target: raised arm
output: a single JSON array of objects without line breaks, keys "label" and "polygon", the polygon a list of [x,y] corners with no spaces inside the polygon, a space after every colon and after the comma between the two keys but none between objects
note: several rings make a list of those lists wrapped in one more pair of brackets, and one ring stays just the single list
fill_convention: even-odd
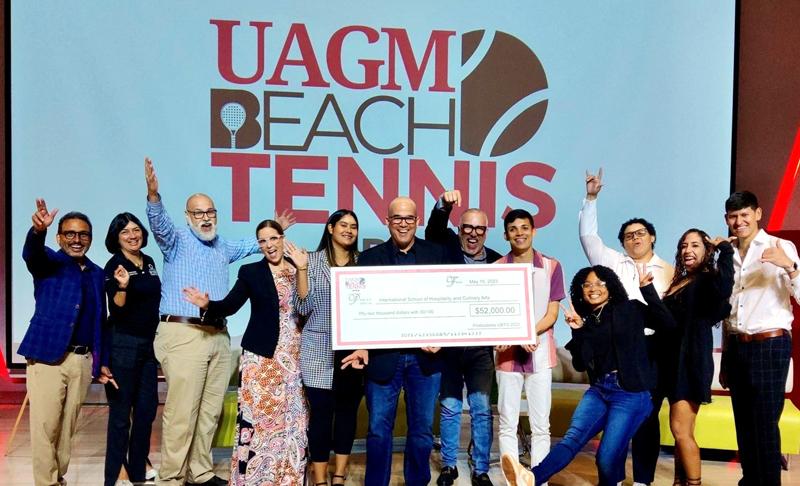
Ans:
[{"label": "raised arm", "polygon": [[447,244],[453,236],[453,232],[448,230],[447,224],[454,205],[461,206],[461,194],[459,190],[451,190],[443,193],[437,201],[429,216],[425,229],[425,238],[426,240],[442,244]]},{"label": "raised arm", "polygon": [[48,228],[53,222],[59,209],[48,211],[45,200],[38,197],[36,200],[36,209],[32,216],[32,227],[27,234],[23,249],[23,258],[30,273],[35,277],[45,275],[54,269],[54,261],[51,259],[50,254],[45,246],[45,240]]},{"label": "raised arm", "polygon": [[606,246],[600,237],[598,231],[598,220],[596,200],[602,187],[602,168],[596,176],[586,171],[586,195],[579,213],[579,236],[582,247],[587,258],[591,265],[604,265],[613,268],[617,260],[622,257],[622,254]]},{"label": "raised arm", "polygon": [[712,281],[712,286],[713,298],[722,301],[727,302],[731,295],[734,283],[734,277],[733,258],[734,250],[730,240],[718,237],[710,241],[716,248],[719,252],[717,263],[717,271]]},{"label": "raised arm", "polygon": [[159,192],[159,184],[152,161],[148,158],[145,158],[145,177],[147,188],[147,207],[146,211],[151,232],[163,254],[167,260],[171,260],[175,255],[177,251],[177,241],[178,235],[174,224],[164,208]]}]

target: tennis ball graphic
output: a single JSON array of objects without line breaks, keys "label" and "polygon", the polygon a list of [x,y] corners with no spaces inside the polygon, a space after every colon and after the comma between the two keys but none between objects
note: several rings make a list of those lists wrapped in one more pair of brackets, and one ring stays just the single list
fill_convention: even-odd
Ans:
[{"label": "tennis ball graphic", "polygon": [[[469,59],[478,53],[478,49],[487,34],[484,30],[466,32],[462,37],[462,66],[468,63],[475,66],[464,78],[461,84],[461,151],[478,156],[492,130],[501,133],[489,148],[491,156],[505,155],[517,149],[530,140],[540,127],[544,119],[548,101],[532,95],[548,87],[545,72],[538,58],[530,48],[518,39],[504,32],[495,31],[490,45],[481,58],[477,60]],[[509,120],[509,115],[519,112]]]}]

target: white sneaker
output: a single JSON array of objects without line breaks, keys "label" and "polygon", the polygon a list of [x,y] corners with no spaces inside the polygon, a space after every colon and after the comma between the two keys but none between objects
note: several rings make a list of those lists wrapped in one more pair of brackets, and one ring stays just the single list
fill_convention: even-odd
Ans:
[{"label": "white sneaker", "polygon": [[151,468],[146,472],[145,476],[145,480],[150,481],[155,480],[157,475],[157,471],[153,468]]},{"label": "white sneaker", "polygon": [[633,482],[633,486],[651,486],[647,483]]},{"label": "white sneaker", "polygon": [[115,486],[133,486],[133,484],[130,480],[124,479],[119,479],[115,482]]}]

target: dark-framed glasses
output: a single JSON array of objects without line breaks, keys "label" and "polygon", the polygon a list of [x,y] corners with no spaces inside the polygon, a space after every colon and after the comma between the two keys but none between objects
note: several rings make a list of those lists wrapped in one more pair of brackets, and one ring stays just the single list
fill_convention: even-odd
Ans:
[{"label": "dark-framed glasses", "polygon": [[476,226],[468,224],[461,224],[460,228],[463,233],[467,234],[471,234],[475,233],[478,236],[482,236],[487,232],[487,227],[480,225]]},{"label": "dark-framed glasses", "polygon": [[624,233],[624,240],[627,241],[633,240],[635,238],[642,238],[650,234],[646,228],[641,228],[630,232]]},{"label": "dark-framed glasses", "polygon": [[82,241],[87,241],[91,240],[92,236],[91,232],[83,231],[65,231],[60,233],[65,239],[70,240],[80,239]]},{"label": "dark-framed glasses", "polygon": [[213,208],[204,211],[202,210],[186,210],[194,219],[199,220],[203,219],[204,216],[206,216],[210,219],[216,218],[217,214],[217,210]]},{"label": "dark-framed glasses", "polygon": [[397,215],[389,217],[389,220],[392,225],[398,226],[405,222],[408,226],[414,224],[417,220],[417,216],[402,216]]}]

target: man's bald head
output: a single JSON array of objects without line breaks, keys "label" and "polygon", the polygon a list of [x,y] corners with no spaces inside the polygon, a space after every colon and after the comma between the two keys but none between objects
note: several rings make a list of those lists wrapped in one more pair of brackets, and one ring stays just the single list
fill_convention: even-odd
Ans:
[{"label": "man's bald head", "polygon": [[186,219],[193,234],[199,239],[205,241],[212,241],[216,236],[217,212],[212,199],[208,195],[201,193],[192,194],[187,200],[186,205]]},{"label": "man's bald head", "polygon": [[386,222],[389,227],[391,238],[397,247],[401,250],[406,251],[413,245],[418,221],[416,203],[411,199],[407,197],[397,197],[390,202],[387,215]]}]

